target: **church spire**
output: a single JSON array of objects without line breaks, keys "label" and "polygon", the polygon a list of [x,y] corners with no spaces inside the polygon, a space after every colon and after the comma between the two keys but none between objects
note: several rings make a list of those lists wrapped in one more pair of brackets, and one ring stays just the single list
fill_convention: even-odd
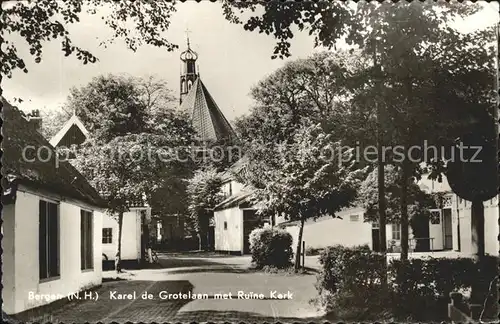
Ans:
[{"label": "church spire", "polygon": [[183,63],[182,71],[180,78],[180,104],[188,93],[198,76],[196,69],[196,61],[198,57],[197,53],[193,51],[190,47],[189,30],[186,30],[187,38],[187,49],[181,53],[180,58]]}]

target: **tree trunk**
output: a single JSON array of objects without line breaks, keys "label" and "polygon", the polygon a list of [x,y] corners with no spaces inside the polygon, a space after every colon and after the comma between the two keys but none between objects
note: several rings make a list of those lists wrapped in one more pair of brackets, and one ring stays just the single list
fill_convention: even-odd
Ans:
[{"label": "tree trunk", "polygon": [[[385,190],[385,178],[384,161],[383,134],[384,136],[382,118],[383,113],[381,104],[375,100],[377,119],[377,132],[378,176],[378,195],[379,199],[378,203],[379,215],[379,237],[380,251],[383,253],[387,253],[386,221],[386,213]],[[380,87],[381,81],[381,68],[379,63],[377,63],[376,48],[373,54],[373,60],[379,76],[377,83],[377,87]]]},{"label": "tree trunk", "polygon": [[484,221],[484,205],[482,200],[473,200],[471,208],[471,220],[472,252],[474,255],[476,260],[478,261],[484,257],[485,253]]},{"label": "tree trunk", "polygon": [[408,167],[406,157],[402,164],[401,191],[400,211],[401,213],[401,257],[401,261],[408,260],[409,240],[409,228],[408,205],[408,177]]},{"label": "tree trunk", "polygon": [[305,220],[302,216],[301,218],[300,225],[298,236],[298,240],[296,249],[295,262],[295,272],[298,272],[299,268],[300,270],[301,251],[303,231],[304,227]]},{"label": "tree trunk", "polygon": [[202,249],[202,238],[201,231],[199,231],[197,232],[198,244],[198,250],[201,251]]},{"label": "tree trunk", "polygon": [[118,217],[118,245],[117,254],[115,260],[115,268],[117,273],[121,273],[121,257],[122,237],[123,217],[123,212],[119,212]]},{"label": "tree trunk", "polygon": [[[385,176],[384,163],[379,157],[378,166],[378,195],[379,199],[378,203],[379,215],[379,236],[380,252],[385,253],[387,252],[386,222],[386,214],[385,191]],[[382,149],[382,145],[379,144],[379,156],[380,158]]]},{"label": "tree trunk", "polygon": [[[472,250],[478,269],[487,266],[484,261],[485,253],[484,221],[484,205],[482,200],[473,200],[471,208],[471,228]],[[474,319],[478,319],[480,310],[481,310],[488,291],[488,282],[485,282],[484,278],[480,278],[480,276],[476,276],[474,279],[471,292],[471,297],[470,301],[472,308],[472,315]]]}]

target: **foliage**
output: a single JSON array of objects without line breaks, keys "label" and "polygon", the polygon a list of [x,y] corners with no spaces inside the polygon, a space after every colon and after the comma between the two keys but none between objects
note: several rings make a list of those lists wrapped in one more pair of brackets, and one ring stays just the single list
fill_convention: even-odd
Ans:
[{"label": "foliage", "polygon": [[273,143],[285,140],[293,135],[299,127],[321,123],[326,132],[333,132],[345,122],[345,117],[335,112],[348,96],[354,82],[360,82],[352,77],[366,66],[366,59],[358,53],[350,53],[345,51],[337,52],[321,52],[304,59],[299,59],[289,62],[259,82],[250,92],[256,104],[249,115],[239,118],[236,123],[236,129],[243,141],[246,142],[258,139],[264,143]]},{"label": "foliage", "polygon": [[49,140],[58,132],[69,119],[71,117],[71,113],[63,109],[58,110],[42,110],[41,113],[42,121],[42,125],[41,132],[44,137]]},{"label": "foliage", "polygon": [[[471,259],[466,258],[450,259],[443,258],[413,259],[403,262],[394,259],[389,266],[391,282],[397,297],[394,302],[394,315],[403,320],[426,321],[447,320],[447,306],[451,292],[464,291],[470,290],[476,280],[481,279],[487,284],[497,276],[498,257],[490,257],[477,264]],[[487,304],[495,309],[495,302]]]},{"label": "foliage", "polygon": [[[373,116],[375,106],[380,108],[379,119],[383,145],[401,146],[403,153],[396,161],[392,155],[388,161],[401,166],[401,200],[400,209],[402,228],[402,257],[407,258],[408,218],[407,187],[413,177],[419,178],[422,172],[419,163],[409,162],[409,148],[420,148],[419,162],[425,161],[432,164],[432,177],[440,180],[445,168],[443,161],[455,145],[456,139],[482,128],[478,125],[493,125],[491,109],[492,105],[494,77],[494,28],[462,33],[451,27],[449,23],[456,18],[464,18],[478,11],[481,7],[475,4],[464,6],[453,3],[416,2],[374,3],[361,2],[354,6],[335,2],[311,3],[238,3],[226,2],[223,7],[226,18],[235,23],[242,23],[241,16],[251,13],[244,25],[245,29],[273,34],[277,41],[273,57],[289,56],[290,41],[293,37],[292,27],[305,30],[315,37],[315,45],[322,45],[330,48],[342,37],[350,46],[359,47],[366,56],[372,58],[374,67],[363,72],[365,81],[358,88],[347,111],[358,110],[353,117]],[[422,156],[426,144],[445,149],[445,155],[438,152],[432,157]],[[480,178],[490,182],[486,169],[476,168]],[[489,131],[486,137],[497,136],[492,127],[488,127]],[[370,134],[370,128],[360,127],[365,134]],[[487,170],[492,172],[494,164],[489,162]],[[461,171],[454,171],[459,176]]]},{"label": "foliage", "polygon": [[[397,168],[391,165],[385,165],[385,177],[386,211],[387,223],[399,223],[401,216],[400,212],[401,196],[401,183],[400,178],[401,174]],[[377,178],[377,170],[372,170],[361,184],[359,192],[359,201],[365,210],[365,221],[374,222],[378,222],[378,201]],[[408,186],[408,201],[409,215],[410,219],[417,217],[429,217],[429,208],[435,208],[435,202],[432,196],[423,192],[415,182],[411,182]]]},{"label": "foliage", "polygon": [[319,260],[322,267],[316,286],[320,295],[320,302],[329,314],[334,316],[336,320],[379,320],[387,316],[391,297],[390,292],[381,284],[385,277],[385,256],[371,252],[368,246],[357,246],[350,248],[337,245],[325,249],[321,254]]},{"label": "foliage", "polygon": [[[346,3],[336,2],[314,2],[310,1],[300,2],[293,1],[281,2],[243,2],[223,1],[223,9],[226,19],[234,23],[243,24],[244,30],[257,31],[268,35],[272,34],[277,40],[272,58],[282,58],[290,56],[290,40],[295,36],[291,27],[296,26],[299,31],[307,30],[310,35],[314,35],[316,45],[320,44],[329,48],[333,47],[336,40],[342,36],[350,24],[352,17],[351,11]],[[250,12],[253,14],[244,22],[242,16]]]},{"label": "foliage", "polygon": [[250,248],[252,256],[252,261],[258,269],[265,267],[272,267],[280,269],[284,269],[288,267],[292,264],[291,260],[293,256],[292,243],[293,240],[291,234],[285,230],[281,229],[268,227],[269,228],[257,228],[252,231],[249,236]]},{"label": "foliage", "polygon": [[188,216],[185,223],[192,233],[197,233],[199,236],[201,248],[206,248],[206,237],[210,220],[213,216],[213,208],[224,199],[221,191],[222,181],[218,173],[213,168],[208,168],[206,169],[199,169],[194,172],[194,176],[188,181],[187,189],[188,201]]},{"label": "foliage", "polygon": [[[447,320],[447,306],[451,292],[469,292],[475,281],[480,280],[487,289],[489,284],[497,275],[498,257],[490,257],[476,264],[473,259],[463,258],[454,259],[444,258],[412,259],[403,261],[399,260],[392,260],[387,269],[384,256],[371,251],[367,246],[361,247],[353,247],[333,246],[325,249],[320,257],[322,269],[317,282],[317,288],[320,294],[320,300],[335,320],[380,320],[380,318],[392,318],[398,321],[413,321],[426,322]],[[495,294],[488,299],[486,312],[488,316],[496,315],[496,301]],[[383,278],[388,278],[388,285],[382,285]],[[389,272],[385,277],[385,269]],[[488,298],[482,295],[482,300]]]},{"label": "foliage", "polygon": [[[130,206],[150,204],[154,216],[174,215],[185,212],[186,188],[185,179],[191,175],[193,164],[188,158],[194,132],[186,116],[168,107],[159,108],[168,103],[167,90],[161,81],[145,80],[110,75],[96,78],[87,85],[79,89],[73,89],[65,108],[76,113],[90,132],[90,139],[81,145],[75,153],[76,158],[72,162],[100,193],[109,205],[111,213],[117,216],[120,228],[119,235],[119,253],[121,248],[121,226],[124,212],[128,211]],[[145,89],[152,84],[158,85],[155,91]]]},{"label": "foliage", "polygon": [[298,130],[297,134],[283,143],[276,145],[260,145],[260,143],[252,143],[247,152],[250,162],[246,168],[245,177],[246,182],[257,188],[254,198],[262,204],[261,212],[269,214],[284,214],[287,219],[296,220],[319,217],[328,214],[332,215],[343,207],[347,207],[354,199],[357,187],[364,174],[363,170],[354,169],[351,151],[332,139],[329,135],[324,133],[318,124]]},{"label": "foliage", "polygon": [[251,162],[246,167],[243,181],[256,189],[251,199],[259,203],[259,213],[269,215],[284,215],[287,220],[300,220],[299,234],[297,244],[295,265],[298,270],[304,221],[309,218],[314,219],[323,215],[335,215],[341,208],[346,207],[355,199],[357,188],[361,179],[364,175],[364,170],[356,169],[350,150],[342,146],[340,142],[334,142],[330,135],[325,134],[319,124],[299,129],[295,135],[283,143],[262,145],[259,141],[251,142],[247,152],[248,158]]},{"label": "foliage", "polygon": [[105,46],[120,38],[124,39],[127,46],[131,51],[136,51],[139,46],[146,44],[164,48],[169,52],[179,47],[171,43],[162,35],[169,28],[171,16],[175,9],[175,3],[160,1],[149,1],[144,3],[102,0],[92,0],[88,1],[78,0],[65,2],[46,0],[28,1],[2,1],[2,13],[0,17],[2,25],[2,37],[5,41],[2,52],[2,63],[1,74],[11,78],[13,70],[20,69],[27,73],[26,58],[21,56],[18,50],[19,37],[29,45],[30,54],[36,63],[41,63],[44,43],[60,40],[64,56],[74,55],[85,64],[97,62],[98,58],[86,49],[74,44],[69,31],[70,26],[79,22],[81,14],[95,15],[99,16],[111,30],[114,34],[108,39],[103,41],[99,44]]}]

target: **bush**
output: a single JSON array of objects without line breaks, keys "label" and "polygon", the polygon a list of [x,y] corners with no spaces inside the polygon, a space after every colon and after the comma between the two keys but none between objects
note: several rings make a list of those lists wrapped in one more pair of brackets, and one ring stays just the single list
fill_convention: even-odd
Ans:
[{"label": "bush", "polygon": [[[388,319],[395,319],[399,321],[418,321],[423,322],[448,320],[447,306],[451,292],[470,292],[472,286],[479,278],[484,295],[480,302],[487,300],[484,318],[493,318],[497,313],[497,291],[494,285],[488,294],[489,285],[498,274],[498,258],[488,257],[479,265],[469,258],[449,259],[445,258],[413,259],[407,261],[393,260],[388,266],[383,256],[372,251],[366,246],[353,247],[333,246],[324,250],[319,259],[322,267],[316,286],[320,296],[319,301],[329,314],[333,316],[332,320],[357,321]],[[387,278],[387,284],[382,283]]]},{"label": "bush", "polygon": [[256,268],[261,269],[265,266],[275,267],[279,269],[283,269],[289,267],[292,263],[291,261],[293,256],[292,245],[293,240],[291,234],[284,230],[276,228],[259,228],[252,231],[249,236],[250,248],[252,256],[252,261],[256,267]]},{"label": "bush", "polygon": [[413,259],[403,262],[394,259],[389,266],[389,278],[395,294],[394,315],[403,320],[426,321],[437,321],[448,320],[447,305],[450,300],[450,292],[469,291],[475,280],[482,279],[484,288],[487,292],[490,281],[497,275],[497,259],[489,257],[481,264],[477,264],[471,259],[467,258],[449,259],[445,258]]},{"label": "bush", "polygon": [[349,248],[338,245],[324,249],[319,260],[322,266],[322,270],[318,276],[318,281],[316,285],[320,295],[320,302],[327,312],[335,316],[337,320],[379,320],[388,316],[389,312],[391,294],[386,285],[382,284],[385,277],[385,258],[381,255],[371,251],[368,246],[360,246]]}]

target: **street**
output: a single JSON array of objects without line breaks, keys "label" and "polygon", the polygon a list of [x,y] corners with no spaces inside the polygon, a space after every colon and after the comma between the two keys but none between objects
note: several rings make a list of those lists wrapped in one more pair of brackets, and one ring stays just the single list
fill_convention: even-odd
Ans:
[{"label": "street", "polygon": [[[25,321],[78,322],[154,322],[177,321],[181,322],[230,321],[283,321],[290,322],[319,320],[322,314],[309,301],[318,295],[314,286],[316,279],[314,271],[307,274],[269,274],[249,269],[250,263],[250,256],[191,255],[175,254],[159,254],[159,264],[157,269],[128,270],[118,276],[114,271],[103,272],[104,281],[101,287],[92,291],[99,296],[97,300],[80,300],[68,302],[60,308],[45,312],[43,318],[18,318]],[[315,257],[306,258],[306,263],[314,264]]]}]

